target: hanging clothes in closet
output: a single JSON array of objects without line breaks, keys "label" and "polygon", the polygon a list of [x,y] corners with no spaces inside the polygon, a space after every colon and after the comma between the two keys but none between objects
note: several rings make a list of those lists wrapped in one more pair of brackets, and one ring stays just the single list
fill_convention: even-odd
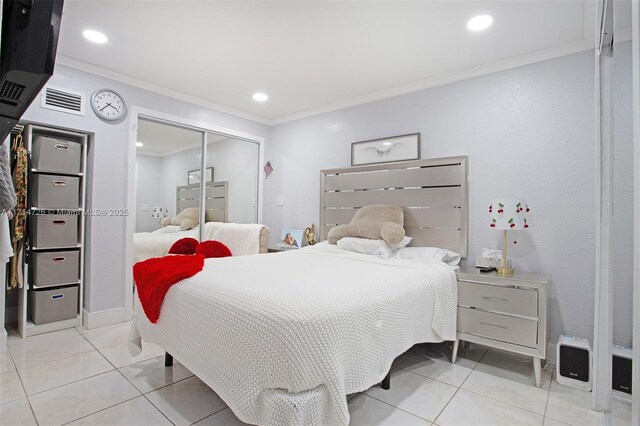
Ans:
[{"label": "hanging clothes in closet", "polygon": [[9,226],[9,221],[13,216],[13,210],[16,206],[17,202],[16,194],[14,188],[11,172],[9,143],[6,141],[0,144],[0,262],[7,264],[14,253],[11,240],[11,236]]},{"label": "hanging clothes in closet", "polygon": [[24,238],[26,225],[28,204],[27,201],[28,167],[29,158],[28,151],[24,145],[21,131],[15,138],[12,146],[12,150],[15,160],[13,166],[13,180],[15,188],[17,201],[15,214],[13,222],[13,250],[16,255],[12,257],[10,278],[7,287],[11,289],[23,286],[22,268],[21,267],[24,248]]}]

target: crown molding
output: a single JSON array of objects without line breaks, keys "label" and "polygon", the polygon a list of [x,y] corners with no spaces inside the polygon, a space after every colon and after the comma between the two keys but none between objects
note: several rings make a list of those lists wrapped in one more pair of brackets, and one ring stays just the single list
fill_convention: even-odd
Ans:
[{"label": "crown molding", "polygon": [[593,42],[589,42],[584,39],[529,53],[464,69],[459,71],[442,74],[408,84],[387,89],[322,106],[275,118],[271,122],[272,126],[316,115],[405,94],[452,83],[518,67],[573,54],[588,50],[593,49]]},{"label": "crown molding", "polygon": [[[160,86],[62,55],[57,55],[57,62],[67,66],[167,96],[250,120],[270,126],[274,126],[320,114],[338,110],[439,86],[519,67],[581,52],[594,48],[594,42],[588,34],[590,26],[585,24],[585,38],[568,43],[493,62],[487,63],[453,72],[442,74],[415,82],[343,100],[329,104],[300,111],[271,119],[254,115],[177,91]],[[616,31],[615,42],[620,43],[631,39],[631,28],[624,28]],[[590,21],[591,10],[585,5],[585,21]]]},{"label": "crown molding", "polygon": [[110,79],[139,88],[201,106],[214,110],[267,125],[272,125],[271,120],[213,102],[194,96],[145,81],[117,72],[66,56],[67,55],[57,54],[55,62],[72,68]]}]

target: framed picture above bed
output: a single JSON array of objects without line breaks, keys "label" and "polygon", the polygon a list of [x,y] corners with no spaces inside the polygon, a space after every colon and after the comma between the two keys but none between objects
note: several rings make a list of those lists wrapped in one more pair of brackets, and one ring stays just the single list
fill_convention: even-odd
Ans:
[{"label": "framed picture above bed", "polygon": [[410,160],[416,160],[420,158],[420,133],[410,134],[351,143],[351,166],[383,163]]},{"label": "framed picture above bed", "polygon": [[[188,185],[196,184],[201,182],[201,169],[194,170],[188,171]],[[209,167],[205,169],[205,182],[213,182],[213,167]]]}]

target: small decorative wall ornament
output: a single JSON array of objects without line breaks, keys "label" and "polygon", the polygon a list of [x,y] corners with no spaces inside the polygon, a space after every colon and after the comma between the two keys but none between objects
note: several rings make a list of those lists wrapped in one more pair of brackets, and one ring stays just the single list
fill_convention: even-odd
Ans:
[{"label": "small decorative wall ornament", "polygon": [[154,206],[152,214],[152,218],[156,218],[160,219],[169,217],[168,210],[167,208],[163,208],[158,206]]},{"label": "small decorative wall ornament", "polygon": [[268,178],[273,171],[274,170],[270,162],[271,161],[267,161],[267,162],[264,167],[264,171],[267,178]]},{"label": "small decorative wall ornament", "polygon": [[315,245],[316,243],[315,235],[316,227],[315,229],[315,224],[310,225],[312,226],[306,228],[304,231],[304,238],[308,245]]}]

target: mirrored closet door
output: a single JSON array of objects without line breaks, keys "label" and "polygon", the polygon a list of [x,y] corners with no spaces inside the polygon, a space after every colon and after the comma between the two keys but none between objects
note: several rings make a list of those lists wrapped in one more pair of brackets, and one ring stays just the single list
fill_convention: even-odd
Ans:
[{"label": "mirrored closet door", "polygon": [[[237,223],[256,223],[258,219],[258,191],[259,145],[251,141],[231,137],[223,134],[207,133],[206,160],[206,169],[203,175],[213,182],[218,182],[226,184],[226,221]],[[206,203],[212,203],[212,194],[207,194]],[[212,211],[207,207],[208,214]]]},{"label": "mirrored closet door", "polygon": [[[138,123],[138,139],[136,145],[136,233],[153,232],[168,232],[175,231],[179,225],[169,227],[161,226],[185,209],[195,210],[194,216],[197,220],[200,204],[199,180],[203,137],[203,132],[153,120],[141,118]],[[184,230],[196,229],[197,221],[192,227],[183,226]],[[190,236],[198,239],[198,231],[194,230]]]},{"label": "mirrored closet door", "polygon": [[145,116],[139,116],[136,143],[136,185],[135,230],[133,241],[133,263],[150,258],[165,255],[173,243],[181,238],[212,239],[222,222],[247,223],[257,223],[259,216],[259,180],[260,144],[256,142]]}]

